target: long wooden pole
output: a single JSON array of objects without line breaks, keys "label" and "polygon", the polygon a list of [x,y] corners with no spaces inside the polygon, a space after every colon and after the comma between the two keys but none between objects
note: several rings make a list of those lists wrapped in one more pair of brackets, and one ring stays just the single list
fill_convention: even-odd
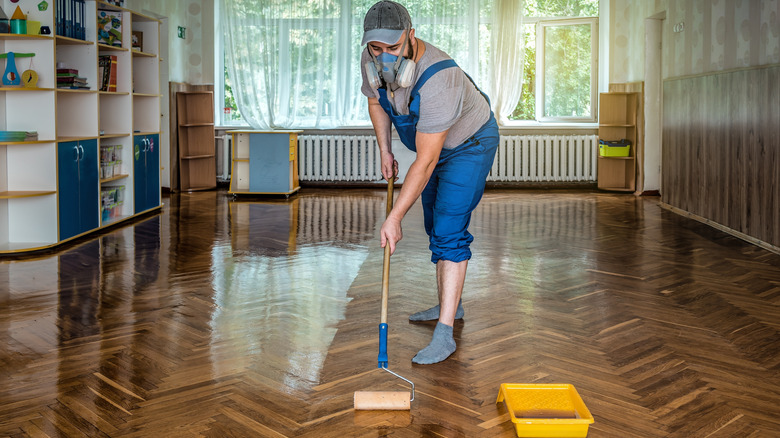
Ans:
[{"label": "long wooden pole", "polygon": [[[389,241],[385,244],[384,253],[382,279],[382,290],[381,313],[380,323],[387,323],[387,314],[389,290],[389,280],[390,258],[391,254]],[[393,206],[393,194],[394,186],[393,177],[388,182],[387,191],[386,214],[386,218],[390,213]]]}]

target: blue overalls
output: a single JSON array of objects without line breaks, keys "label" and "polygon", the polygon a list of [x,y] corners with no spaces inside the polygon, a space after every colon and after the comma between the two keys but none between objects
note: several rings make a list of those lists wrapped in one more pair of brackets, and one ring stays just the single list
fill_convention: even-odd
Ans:
[{"label": "blue overalls", "polygon": [[[492,111],[489,120],[473,135],[463,143],[452,149],[442,149],[438,162],[421,196],[424,213],[425,230],[429,237],[429,247],[432,253],[431,260],[434,264],[440,260],[460,262],[471,258],[470,244],[474,238],[468,231],[471,214],[483,195],[486,178],[492,166],[499,140],[498,127]],[[444,60],[430,66],[424,71],[411,91],[409,115],[396,114],[387,97],[387,91],[383,88],[379,88],[379,103],[390,118],[403,144],[409,149],[416,152],[416,125],[419,119],[420,100],[419,91],[428,79],[443,69],[457,67],[453,60]]]}]

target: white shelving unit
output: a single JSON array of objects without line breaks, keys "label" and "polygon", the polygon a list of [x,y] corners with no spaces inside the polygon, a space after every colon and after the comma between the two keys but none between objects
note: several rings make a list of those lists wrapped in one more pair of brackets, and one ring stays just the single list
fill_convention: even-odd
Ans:
[{"label": "white shelving unit", "polygon": [[[85,41],[56,35],[55,10],[58,2],[49,1],[47,11],[38,11],[39,0],[21,0],[14,4],[9,0],[0,0],[4,12],[10,16],[17,6],[51,29],[53,35],[24,35],[0,34],[0,53],[35,53],[33,58],[16,58],[18,72],[32,68],[39,76],[37,87],[0,86],[0,131],[37,131],[38,141],[0,142],[0,254],[11,254],[45,249],[160,207],[159,163],[160,103],[159,66],[159,21],[127,9],[114,6],[99,0],[87,0],[85,4]],[[122,47],[98,43],[97,16],[99,9],[119,13],[122,24]],[[99,55],[115,55],[117,60],[117,91],[100,91]],[[86,78],[89,89],[57,89],[57,66],[78,70],[78,76]],[[119,146],[111,168],[116,171],[107,176],[101,168],[101,146]],[[121,203],[115,202],[107,213],[103,208],[103,192],[116,191],[123,186]],[[141,52],[131,50],[132,31],[143,31],[143,47]],[[140,173],[135,172],[140,158],[144,160]],[[137,197],[135,187],[144,187],[144,193]],[[7,61],[3,59],[0,63],[4,69]]]}]

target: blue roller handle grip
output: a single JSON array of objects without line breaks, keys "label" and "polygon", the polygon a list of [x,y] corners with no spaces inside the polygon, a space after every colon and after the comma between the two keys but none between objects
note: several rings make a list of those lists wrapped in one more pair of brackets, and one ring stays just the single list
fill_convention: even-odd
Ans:
[{"label": "blue roller handle grip", "polygon": [[387,340],[388,324],[382,322],[379,326],[379,345],[378,364],[378,368],[387,368],[388,364],[387,344]]}]

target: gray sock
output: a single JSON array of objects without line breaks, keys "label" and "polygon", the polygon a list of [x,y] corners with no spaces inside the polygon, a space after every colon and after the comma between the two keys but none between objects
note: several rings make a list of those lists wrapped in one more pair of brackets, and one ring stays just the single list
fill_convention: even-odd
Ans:
[{"label": "gray sock", "polygon": [[[437,305],[426,310],[422,311],[412,314],[409,318],[410,321],[429,321],[438,320],[440,311],[440,305]],[[455,319],[462,319],[464,316],[464,311],[462,305],[462,299],[458,305],[456,312]]]},{"label": "gray sock", "polygon": [[417,353],[412,360],[413,363],[422,364],[432,364],[440,362],[444,360],[452,354],[456,349],[456,344],[453,338],[453,327],[438,322],[434,331],[433,337],[429,345]]}]

